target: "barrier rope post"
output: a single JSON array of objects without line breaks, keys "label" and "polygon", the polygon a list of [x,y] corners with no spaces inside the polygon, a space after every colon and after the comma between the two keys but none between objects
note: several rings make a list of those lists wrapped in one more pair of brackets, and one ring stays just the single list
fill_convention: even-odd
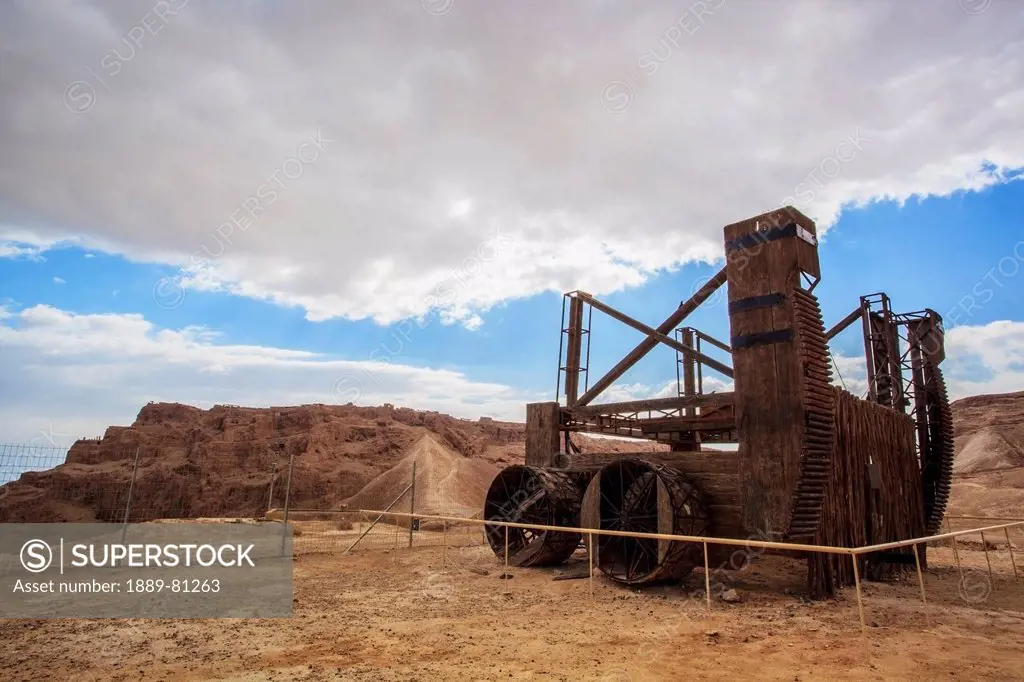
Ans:
[{"label": "barrier rope post", "polygon": [[921,594],[923,604],[927,604],[923,575],[921,568],[920,558],[917,544],[913,545],[913,549]]},{"label": "barrier rope post", "polygon": [[594,572],[593,549],[594,551],[593,537],[593,533],[588,533],[588,551],[589,573],[589,595],[592,600],[593,598],[593,584]]},{"label": "barrier rope post", "polygon": [[1008,527],[1004,527],[1004,531],[1006,538],[1007,544],[1007,548],[1010,555],[1011,561],[1012,567],[1013,565],[1014,578],[1017,579],[1018,573],[1016,564],[1013,552],[1012,544],[1010,539]]},{"label": "barrier rope post", "polygon": [[980,531],[981,540],[986,559],[990,584],[993,580],[993,577],[991,563],[986,540],[985,541],[984,531]]},{"label": "barrier rope post", "polygon": [[705,581],[706,605],[709,612],[712,609],[711,600],[710,575],[708,552],[708,546],[706,541],[701,542],[703,546]]},{"label": "barrier rope post", "polygon": [[863,601],[858,562],[859,556],[855,553],[851,553],[851,557],[853,564],[853,568],[855,579],[856,591],[859,614],[862,634],[866,636],[867,632],[863,605]]},{"label": "barrier rope post", "polygon": [[[954,556],[957,567],[959,578],[962,584],[963,578],[963,574],[958,552],[957,540],[958,540],[957,536],[952,536],[952,543]],[[947,531],[952,534],[951,524],[950,520],[947,516]]]},{"label": "barrier rope post", "polygon": [[504,560],[504,573],[503,578],[505,585],[505,594],[508,594],[508,582],[509,578],[508,567],[509,543],[508,528],[506,524],[505,529]]}]

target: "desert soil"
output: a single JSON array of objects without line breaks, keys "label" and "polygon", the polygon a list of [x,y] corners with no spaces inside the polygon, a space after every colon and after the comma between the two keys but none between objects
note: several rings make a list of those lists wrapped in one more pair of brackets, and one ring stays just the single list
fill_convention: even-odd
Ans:
[{"label": "desert soil", "polygon": [[703,585],[703,573],[697,570],[687,584],[632,591],[596,577],[591,597],[588,579],[552,581],[553,569],[512,569],[513,579],[501,580],[502,567],[487,546],[360,551],[342,558],[337,554],[298,554],[295,564],[294,618],[278,620],[110,620],[0,621],[0,679],[9,680],[542,680],[595,680],[614,681],[757,678],[773,680],[1024,679],[1024,569],[1016,581],[1005,546],[990,553],[995,579],[988,592],[985,554],[976,546],[959,551],[968,579],[962,584],[950,548],[931,548],[926,576],[927,605],[922,604],[915,574],[896,584],[867,583],[864,590],[868,634],[861,633],[854,589],[845,590],[836,600],[811,604],[801,598],[804,565],[781,557],[763,557],[743,572],[724,574],[723,581],[741,594],[739,604],[715,600],[710,614],[694,591]]}]

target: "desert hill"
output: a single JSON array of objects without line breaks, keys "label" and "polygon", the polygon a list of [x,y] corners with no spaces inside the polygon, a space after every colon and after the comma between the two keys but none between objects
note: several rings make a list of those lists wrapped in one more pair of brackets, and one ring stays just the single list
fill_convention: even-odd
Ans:
[{"label": "desert hill", "polygon": [[984,395],[962,399],[954,403],[954,432],[957,448],[957,456],[954,471],[960,474],[970,474],[1001,470],[1024,466],[1024,392],[997,395]]},{"label": "desert hill", "polygon": [[[487,489],[501,467],[484,459],[464,457],[441,444],[433,435],[427,434],[414,444],[409,453],[393,467],[371,481],[355,495],[346,501],[350,508],[371,509],[383,509],[400,495],[411,483],[415,464],[415,508],[424,514],[452,516],[474,516],[482,510]],[[409,509],[406,502],[403,511]]]},{"label": "desert hill", "polygon": [[973,396],[952,403],[954,418],[954,432],[957,452],[954,468],[955,475],[949,509],[949,514],[1024,518],[1024,391],[1006,394]]},{"label": "desert hill", "polygon": [[[25,473],[16,481],[0,486],[0,522],[33,521],[122,521],[136,451],[139,456],[139,470],[132,496],[132,519],[260,515],[269,508],[282,506],[289,459],[295,456],[290,504],[294,509],[340,509],[349,501],[370,507],[384,506],[408,486],[413,460],[417,465],[417,509],[467,513],[478,511],[491,478],[502,467],[524,459],[524,425],[483,418],[473,422],[433,412],[405,408],[322,405],[264,408],[217,406],[209,410],[173,403],[151,403],[143,407],[131,427],[109,427],[101,439],[77,441],[68,452],[66,463],[46,471]],[[576,442],[587,452],[611,452],[662,449],[659,445],[628,441],[579,437]]]},{"label": "desert hill", "polygon": [[[206,516],[257,516],[269,508],[282,506],[289,458],[295,457],[290,504],[297,509],[383,508],[409,485],[413,462],[417,466],[416,508],[427,513],[471,515],[479,511],[492,476],[503,466],[524,461],[524,424],[483,419],[473,421],[407,408],[322,405],[270,408],[219,406],[206,410],[179,404],[152,403],[143,407],[131,427],[109,427],[101,439],[77,441],[68,452],[66,463],[46,471],[25,473],[16,481],[0,486],[0,521],[121,521],[135,455],[139,452],[139,472],[133,492],[132,520]],[[953,404],[957,457],[949,514],[1024,517],[1024,392],[966,398]],[[586,452],[618,452],[665,449],[657,444],[618,439],[575,436],[575,443]]]},{"label": "desert hill", "polygon": [[483,419],[473,422],[435,413],[400,408],[318,405],[272,408],[216,406],[208,411],[180,404],[151,403],[143,407],[131,427],[110,427],[100,440],[79,440],[69,450],[65,464],[50,470],[23,474],[20,479],[0,488],[0,521],[121,520],[135,454],[139,452],[139,472],[133,493],[132,519],[258,514],[273,506],[282,506],[289,458],[295,456],[291,502],[294,507],[333,509],[400,461],[427,434],[458,457],[475,458],[496,466],[513,460],[522,450],[523,425]]}]

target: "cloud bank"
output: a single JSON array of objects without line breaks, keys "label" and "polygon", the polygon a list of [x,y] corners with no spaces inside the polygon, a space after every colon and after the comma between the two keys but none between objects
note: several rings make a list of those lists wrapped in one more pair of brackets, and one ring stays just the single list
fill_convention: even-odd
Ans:
[{"label": "cloud bank", "polygon": [[311,0],[299,8],[263,0],[230,3],[16,0],[0,4],[0,149],[0,242],[0,255],[15,255],[72,238],[94,248],[187,271],[155,292],[158,305],[189,303],[171,288],[219,290],[302,308],[310,320],[371,318],[383,324],[437,310],[447,321],[479,326],[478,312],[504,300],[579,287],[600,294],[641,284],[655,272],[720,256],[722,225],[792,201],[828,228],[845,205],[982,188],[1024,165],[1024,4],[998,1],[975,15],[951,1],[843,3],[706,1],[687,7],[637,1],[358,3]]}]

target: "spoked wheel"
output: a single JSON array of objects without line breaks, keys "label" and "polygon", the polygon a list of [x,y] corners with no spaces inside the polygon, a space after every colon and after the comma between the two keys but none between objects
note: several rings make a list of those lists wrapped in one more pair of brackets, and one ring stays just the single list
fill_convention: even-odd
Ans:
[{"label": "spoked wheel", "polygon": [[[696,536],[705,536],[709,525],[707,510],[698,492],[682,473],[674,469],[638,459],[624,459],[605,466],[590,482],[583,503],[583,525],[600,529],[639,533],[657,533]],[[616,581],[627,584],[643,584],[684,578],[703,559],[702,546],[695,543],[602,535],[598,536],[596,558],[599,569]]]},{"label": "spoked wheel", "polygon": [[[578,529],[582,493],[577,478],[565,472],[519,465],[515,465],[502,470],[491,484],[486,497],[484,513],[485,519],[526,524],[565,527],[572,530],[565,532],[528,529],[509,527],[507,536],[509,564],[519,566],[539,566],[560,564],[567,560],[579,545],[581,536]],[[487,540],[495,554],[503,558],[505,554],[506,530],[504,526],[486,526]]]}]

